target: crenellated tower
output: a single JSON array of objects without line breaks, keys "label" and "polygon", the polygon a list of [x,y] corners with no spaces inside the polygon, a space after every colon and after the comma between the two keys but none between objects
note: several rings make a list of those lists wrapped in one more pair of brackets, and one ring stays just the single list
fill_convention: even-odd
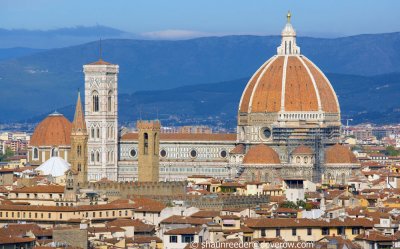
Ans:
[{"label": "crenellated tower", "polygon": [[159,182],[159,150],[160,132],[161,126],[159,120],[155,121],[137,121],[139,154],[138,155],[138,180],[141,182]]}]

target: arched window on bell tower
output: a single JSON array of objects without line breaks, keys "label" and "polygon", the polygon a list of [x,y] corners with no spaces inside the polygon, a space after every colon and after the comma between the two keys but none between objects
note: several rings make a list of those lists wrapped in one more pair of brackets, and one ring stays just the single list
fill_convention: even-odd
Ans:
[{"label": "arched window on bell tower", "polygon": [[79,145],[77,147],[77,156],[80,157],[81,157],[82,151],[82,147],[83,146]]},{"label": "arched window on bell tower", "polygon": [[82,169],[81,168],[81,163],[78,163],[78,166],[77,169],[79,173]]},{"label": "arched window on bell tower", "polygon": [[99,95],[97,91],[93,91],[92,94],[92,102],[93,106],[92,111],[94,112],[98,112],[99,110]]},{"label": "arched window on bell tower", "polygon": [[107,107],[108,112],[111,112],[112,110],[112,96],[113,92],[111,90],[108,92]]},{"label": "arched window on bell tower", "polygon": [[148,133],[144,133],[144,154],[148,154],[148,142],[149,138],[148,137]]}]

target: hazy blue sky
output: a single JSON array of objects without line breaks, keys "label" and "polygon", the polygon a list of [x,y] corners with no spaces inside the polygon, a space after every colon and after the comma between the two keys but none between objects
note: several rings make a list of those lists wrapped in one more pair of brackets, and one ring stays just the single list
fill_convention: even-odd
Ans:
[{"label": "hazy blue sky", "polygon": [[285,22],[284,16],[289,9],[292,13],[294,25],[300,35],[312,35],[329,36],[400,31],[400,23],[399,19],[400,1],[396,0],[256,0],[131,0],[75,0],[0,0],[0,28],[15,29],[19,28],[30,29],[50,29],[80,25],[89,26],[99,24],[117,28],[134,33],[153,35],[167,35],[203,34],[275,34],[279,33]]}]

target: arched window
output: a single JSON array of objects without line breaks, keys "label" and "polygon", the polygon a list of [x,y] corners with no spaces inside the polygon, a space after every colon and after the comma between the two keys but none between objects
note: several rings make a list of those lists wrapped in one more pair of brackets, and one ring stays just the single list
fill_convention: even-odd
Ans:
[{"label": "arched window", "polygon": [[58,149],[56,148],[52,148],[51,151],[51,157],[57,157],[58,155]]},{"label": "arched window", "polygon": [[285,41],[285,54],[287,54],[287,41]]},{"label": "arched window", "polygon": [[296,158],[296,163],[299,164],[300,162],[300,157],[298,155]]},{"label": "arched window", "polygon": [[100,162],[100,153],[98,152],[96,152],[96,161],[99,162]]},{"label": "arched window", "polygon": [[91,129],[91,138],[94,138],[95,136],[95,131],[93,127]]},{"label": "arched window", "polygon": [[292,45],[290,40],[289,43],[289,54],[293,53],[291,52],[292,50]]},{"label": "arched window", "polygon": [[144,154],[148,154],[148,133],[144,133]]},{"label": "arched window", "polygon": [[100,129],[98,128],[96,128],[96,137],[99,138],[100,138]]},{"label": "arched window", "polygon": [[78,163],[78,170],[80,173],[81,169],[81,165],[82,164]]},{"label": "arched window", "polygon": [[93,91],[92,94],[92,99],[93,109],[92,107],[93,112],[98,112],[99,110],[99,96],[97,91]]},{"label": "arched window", "polygon": [[77,147],[77,156],[80,157],[81,157],[82,151],[82,147],[83,146],[79,145]]},{"label": "arched window", "polygon": [[107,106],[108,113],[109,112],[113,111],[112,110],[112,93],[111,89],[108,93]]},{"label": "arched window", "polygon": [[36,148],[33,148],[33,159],[38,159],[39,155],[39,153],[38,148],[34,147]]},{"label": "arched window", "polygon": [[94,152],[91,152],[91,162],[94,162],[95,160],[95,156]]}]

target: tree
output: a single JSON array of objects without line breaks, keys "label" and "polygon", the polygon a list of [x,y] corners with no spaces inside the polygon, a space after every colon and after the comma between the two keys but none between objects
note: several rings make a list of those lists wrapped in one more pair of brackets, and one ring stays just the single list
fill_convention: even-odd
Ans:
[{"label": "tree", "polygon": [[14,155],[14,152],[10,149],[12,148],[7,147],[5,153],[3,154],[4,153],[0,153],[0,161],[6,161],[7,159],[8,158]]},{"label": "tree", "polygon": [[297,207],[296,203],[290,201],[286,201],[280,205],[280,207],[287,208],[298,209],[298,205]]},{"label": "tree", "polygon": [[400,155],[400,152],[397,150],[396,150],[394,146],[388,146],[387,148],[386,146],[385,155],[392,156],[396,156]]}]

